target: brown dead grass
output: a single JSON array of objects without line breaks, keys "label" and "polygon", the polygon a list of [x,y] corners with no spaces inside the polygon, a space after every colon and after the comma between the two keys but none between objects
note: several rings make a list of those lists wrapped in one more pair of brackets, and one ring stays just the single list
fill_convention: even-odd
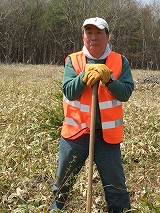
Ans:
[{"label": "brown dead grass", "polygon": [[[28,65],[18,64],[6,65],[0,64],[0,92],[1,96],[0,105],[0,207],[0,212],[10,212],[14,213],[23,212],[47,212],[51,202],[51,187],[54,181],[57,164],[57,155],[59,142],[59,138],[53,140],[48,131],[42,128],[43,124],[49,124],[49,120],[44,119],[44,110],[53,111],[55,107],[60,106],[59,100],[54,99],[54,93],[61,91],[61,86],[58,82],[62,80],[63,70],[63,66],[45,65]],[[159,75],[159,71],[150,71],[134,70],[132,71],[135,82],[135,89],[129,101],[123,104],[125,130],[124,141],[122,144],[122,157],[127,180],[127,184],[131,194],[132,207],[137,210],[134,212],[155,212],[151,206],[155,206],[159,205],[159,195],[160,187],[158,183],[160,182],[160,156],[159,152],[160,142],[160,135],[159,131],[160,127],[159,113],[160,99],[160,88],[158,84],[139,84],[137,80],[142,79],[149,75]],[[85,212],[87,184],[87,174],[88,168],[86,164],[79,176],[71,194],[72,199],[66,212],[70,213]],[[93,213],[105,211],[104,195],[99,176],[94,166],[93,205]],[[52,132],[57,131],[52,126]]]}]

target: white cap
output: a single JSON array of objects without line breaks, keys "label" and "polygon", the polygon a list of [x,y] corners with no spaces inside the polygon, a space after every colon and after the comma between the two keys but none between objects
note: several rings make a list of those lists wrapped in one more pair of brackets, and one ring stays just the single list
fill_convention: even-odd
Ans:
[{"label": "white cap", "polygon": [[109,27],[107,22],[103,19],[98,17],[94,17],[96,18],[90,18],[85,20],[83,24],[82,28],[86,26],[87,25],[92,24],[90,25],[94,25],[100,29],[104,29],[107,28],[109,32]]}]

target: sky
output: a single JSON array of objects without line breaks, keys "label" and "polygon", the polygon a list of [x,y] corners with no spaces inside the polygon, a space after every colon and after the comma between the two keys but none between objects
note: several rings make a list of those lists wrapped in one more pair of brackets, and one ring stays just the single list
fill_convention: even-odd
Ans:
[{"label": "sky", "polygon": [[152,3],[153,3],[153,0],[137,0],[140,2],[145,4]]}]

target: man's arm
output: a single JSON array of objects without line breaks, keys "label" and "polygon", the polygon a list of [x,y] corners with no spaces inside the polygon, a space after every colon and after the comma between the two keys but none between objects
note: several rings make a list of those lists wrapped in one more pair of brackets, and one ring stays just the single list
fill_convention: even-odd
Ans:
[{"label": "man's arm", "polygon": [[67,99],[71,101],[75,100],[81,95],[83,91],[86,86],[86,84],[82,82],[82,79],[84,75],[84,71],[82,71],[78,76],[72,66],[72,64],[70,58],[68,58],[65,65],[64,73],[63,78],[63,82],[62,89],[64,94],[67,98]]},{"label": "man's arm", "polygon": [[128,101],[128,100],[131,95],[134,88],[134,84],[131,71],[128,60],[127,60],[125,56],[122,56],[122,71],[118,79],[119,80],[115,80],[106,87],[109,89],[109,90],[113,95],[116,99],[122,102],[124,102]]},{"label": "man's arm", "polygon": [[[131,71],[128,60],[127,60],[125,56],[122,56],[122,70],[121,74],[118,79],[119,80],[115,80],[107,86],[107,87],[116,99],[122,102],[124,102],[128,101],[128,100],[131,95],[134,88],[134,84]],[[63,87],[62,87],[64,95],[66,96],[68,100],[76,100],[82,93],[86,85],[86,84],[82,82],[82,79],[84,75],[84,71],[82,71],[78,76],[72,66],[72,64],[70,58],[68,58],[65,66],[63,80]],[[92,63],[95,63],[93,60]],[[101,61],[98,63],[102,63]]]}]

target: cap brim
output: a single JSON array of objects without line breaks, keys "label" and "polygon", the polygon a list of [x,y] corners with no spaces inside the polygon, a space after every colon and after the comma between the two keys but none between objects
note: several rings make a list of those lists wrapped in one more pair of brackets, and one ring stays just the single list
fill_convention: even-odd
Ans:
[{"label": "cap brim", "polygon": [[100,29],[104,29],[106,28],[102,25],[97,25],[92,23],[88,23],[84,25],[83,24],[82,28],[86,27],[88,25],[93,25]]}]

